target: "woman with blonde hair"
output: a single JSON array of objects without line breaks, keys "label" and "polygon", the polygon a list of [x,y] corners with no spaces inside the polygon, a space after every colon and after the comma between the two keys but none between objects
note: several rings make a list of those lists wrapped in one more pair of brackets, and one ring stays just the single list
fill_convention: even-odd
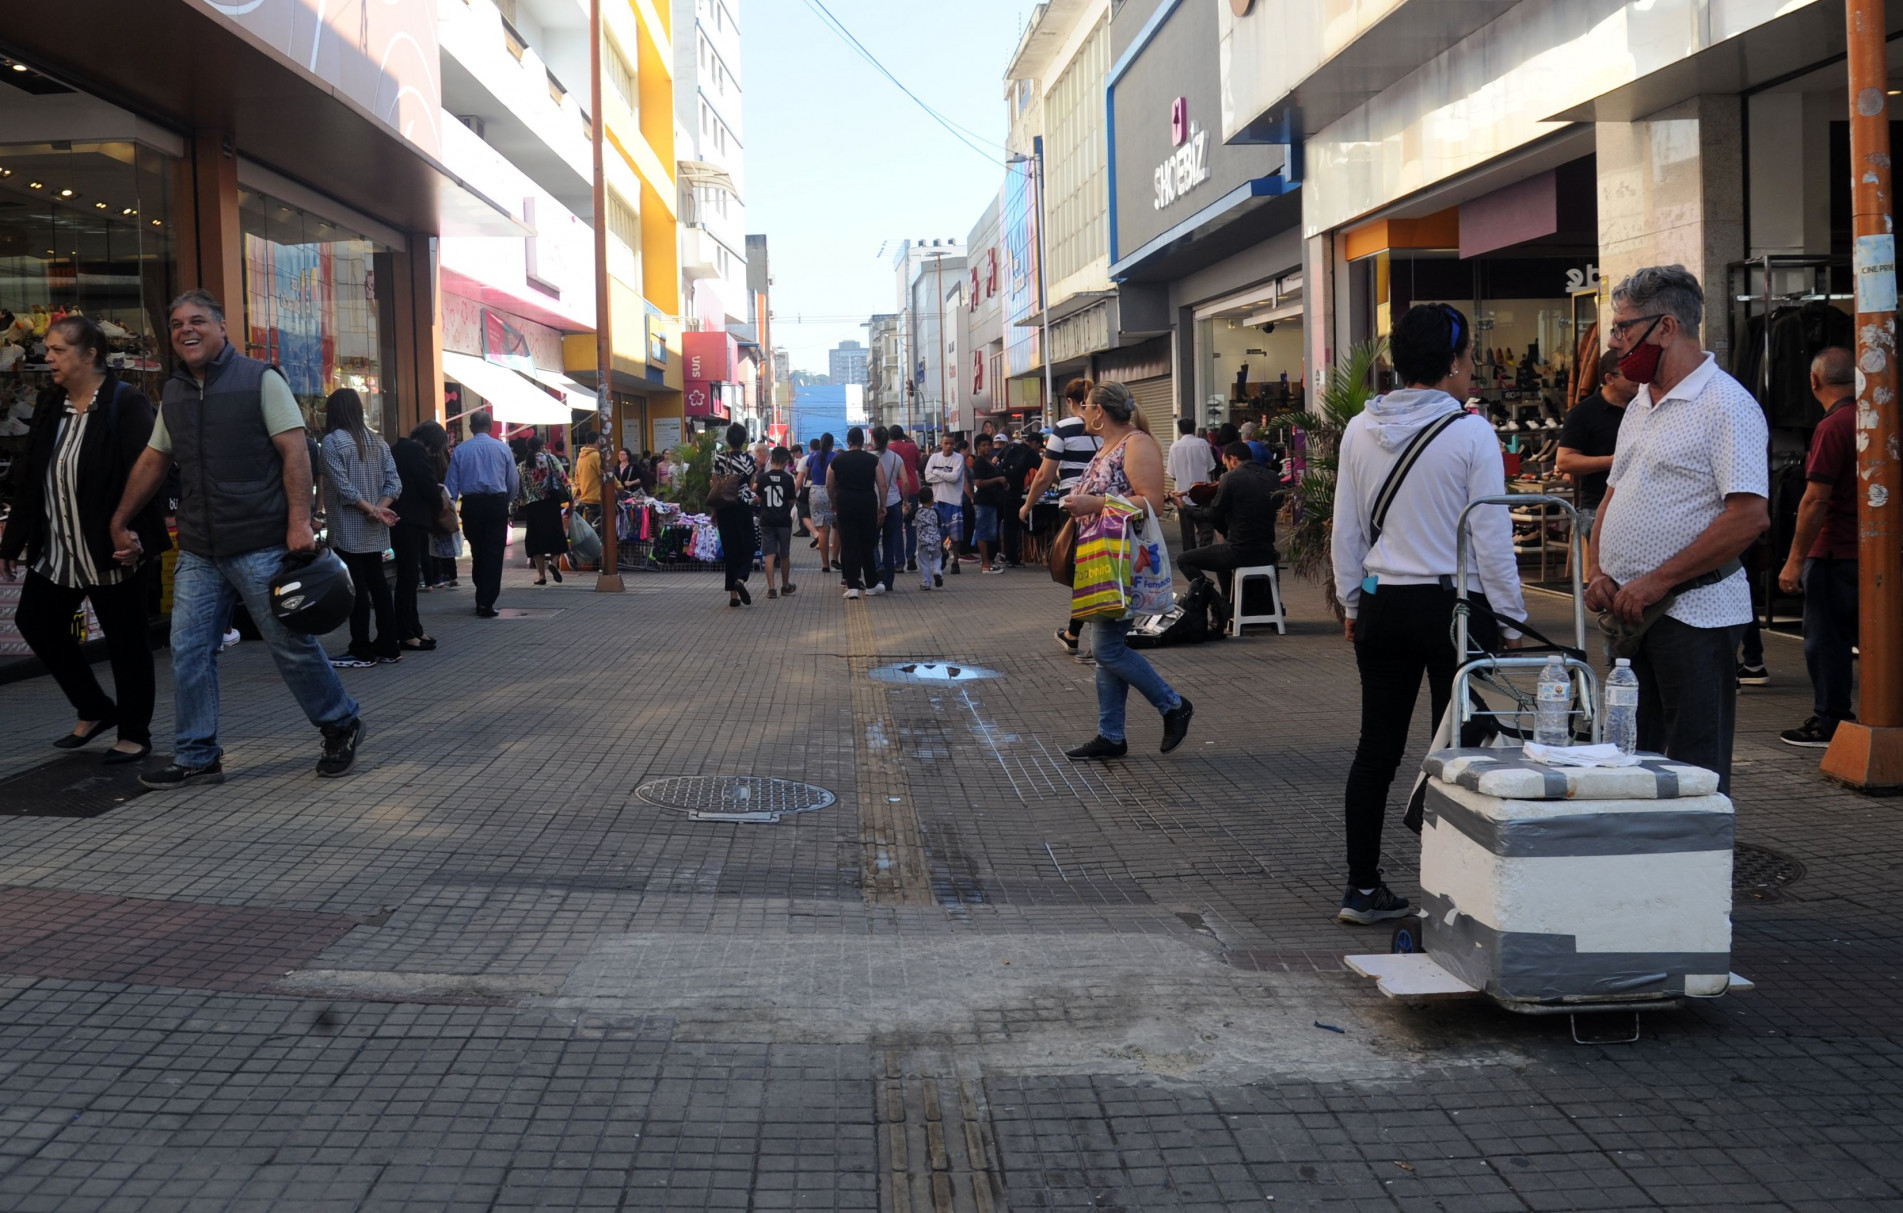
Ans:
[{"label": "woman with blonde hair", "polygon": [[[1102,513],[1110,496],[1119,496],[1158,515],[1163,500],[1163,455],[1129,390],[1121,383],[1104,382],[1090,389],[1080,415],[1087,430],[1101,440],[1101,448],[1060,505],[1073,519],[1082,520]],[[1091,619],[1099,715],[1098,734],[1090,741],[1065,753],[1071,760],[1121,758],[1128,750],[1125,734],[1125,709],[1128,690],[1133,686],[1163,715],[1162,753],[1172,752],[1185,739],[1193,713],[1192,703],[1172,689],[1141,654],[1128,648],[1129,619]],[[1144,536],[1161,542],[1163,536]]]}]

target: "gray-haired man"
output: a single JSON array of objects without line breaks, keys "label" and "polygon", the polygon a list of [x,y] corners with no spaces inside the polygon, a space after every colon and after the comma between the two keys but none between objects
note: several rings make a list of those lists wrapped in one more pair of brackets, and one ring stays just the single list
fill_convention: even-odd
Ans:
[{"label": "gray-haired man", "polygon": [[1644,633],[1632,664],[1641,684],[1638,724],[1639,747],[1718,772],[1721,790],[1728,789],[1735,718],[1737,646],[1753,611],[1746,576],[1733,562],[1768,526],[1767,425],[1758,402],[1699,344],[1704,298],[1698,282],[1683,266],[1639,269],[1613,289],[1609,343],[1624,378],[1640,385],[1621,426],[1607,490],[1601,503],[1588,561],[1587,606],[1637,626],[1652,606],[1675,594],[1667,610]]}]

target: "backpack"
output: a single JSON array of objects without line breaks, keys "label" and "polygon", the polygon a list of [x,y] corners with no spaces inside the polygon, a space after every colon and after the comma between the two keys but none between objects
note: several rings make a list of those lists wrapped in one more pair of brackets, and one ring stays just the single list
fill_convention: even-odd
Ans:
[{"label": "backpack", "polygon": [[1203,643],[1220,637],[1229,612],[1227,601],[1220,595],[1213,581],[1200,577],[1190,581],[1177,606],[1167,613],[1144,620],[1132,627],[1126,642],[1130,648],[1146,649]]}]

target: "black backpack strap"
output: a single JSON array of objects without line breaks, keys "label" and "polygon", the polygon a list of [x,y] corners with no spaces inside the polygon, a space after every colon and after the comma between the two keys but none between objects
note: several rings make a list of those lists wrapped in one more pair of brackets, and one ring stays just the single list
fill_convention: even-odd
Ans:
[{"label": "black backpack strap", "polygon": [[1456,410],[1432,422],[1416,434],[1391,468],[1375,500],[1370,522],[1369,548],[1379,541],[1387,515],[1399,490],[1414,466],[1430,444],[1453,424],[1467,415],[1463,409]]}]

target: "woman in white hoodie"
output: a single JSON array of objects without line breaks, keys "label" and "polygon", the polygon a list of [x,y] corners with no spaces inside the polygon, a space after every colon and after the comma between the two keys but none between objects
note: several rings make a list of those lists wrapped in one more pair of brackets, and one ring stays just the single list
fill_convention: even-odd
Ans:
[{"label": "woman in white hoodie", "polygon": [[[1471,328],[1457,308],[1441,304],[1413,306],[1397,324],[1389,342],[1393,366],[1407,387],[1375,397],[1347,427],[1341,444],[1331,546],[1337,593],[1345,609],[1345,636],[1354,644],[1362,692],[1361,733],[1345,791],[1348,881],[1338,918],[1363,924],[1407,916],[1410,905],[1382,884],[1378,862],[1387,795],[1403,753],[1423,673],[1428,677],[1434,721],[1447,711],[1457,659],[1450,640],[1459,513],[1473,500],[1505,493],[1504,466],[1497,437],[1487,421],[1462,407],[1472,385]],[[1507,509],[1483,508],[1471,516],[1468,582],[1479,589],[1470,623],[1471,635],[1486,648],[1517,647],[1518,632],[1496,628],[1494,616],[1518,622],[1526,617]],[[1390,498],[1382,527],[1375,526],[1378,498]],[[1409,454],[1415,459],[1389,488],[1390,476]]]}]

